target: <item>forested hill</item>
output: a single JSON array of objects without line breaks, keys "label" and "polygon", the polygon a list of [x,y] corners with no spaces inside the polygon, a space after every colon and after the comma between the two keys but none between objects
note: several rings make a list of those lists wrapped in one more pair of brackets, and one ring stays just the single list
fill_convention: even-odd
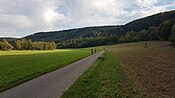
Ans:
[{"label": "forested hill", "polygon": [[4,38],[5,39],[9,42],[14,42],[17,38],[5,37],[1,37],[0,40],[1,42]]},{"label": "forested hill", "polygon": [[89,27],[73,29],[60,31],[44,32],[36,33],[36,34],[25,37],[27,39],[32,39],[34,41],[53,41],[57,43],[58,45],[58,47],[86,47],[91,46],[102,45],[111,44],[117,42],[116,40],[115,40],[117,36],[121,36],[122,34],[120,28],[120,26],[100,26],[98,27]]},{"label": "forested hill", "polygon": [[171,11],[159,13],[154,15],[143,18],[136,20],[133,21],[123,26],[124,30],[127,31],[131,31],[131,30],[139,32],[139,31],[144,29],[146,30],[150,28],[152,26],[157,27],[165,21],[171,19],[175,19],[175,10],[173,11]]},{"label": "forested hill", "polygon": [[24,37],[24,38],[28,39],[32,39],[34,41],[53,41],[57,43],[60,48],[82,47],[84,47],[95,46],[113,44],[127,42],[139,41],[148,40],[169,40],[171,35],[172,35],[172,27],[174,26],[175,22],[175,11],[170,11],[168,12],[160,13],[147,17],[141,19],[135,20],[125,25],[117,26],[108,26],[90,27],[80,28],[67,30],[59,31],[45,32],[35,33],[35,34]]}]

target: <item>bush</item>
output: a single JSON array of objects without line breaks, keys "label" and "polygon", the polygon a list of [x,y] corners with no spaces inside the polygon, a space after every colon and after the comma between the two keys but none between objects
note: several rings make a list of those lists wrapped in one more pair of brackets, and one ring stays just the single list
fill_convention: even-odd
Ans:
[{"label": "bush", "polygon": [[3,39],[1,43],[0,41],[0,50],[7,51],[8,50],[12,50],[14,47],[10,44],[9,44],[7,40],[4,39],[4,41]]}]

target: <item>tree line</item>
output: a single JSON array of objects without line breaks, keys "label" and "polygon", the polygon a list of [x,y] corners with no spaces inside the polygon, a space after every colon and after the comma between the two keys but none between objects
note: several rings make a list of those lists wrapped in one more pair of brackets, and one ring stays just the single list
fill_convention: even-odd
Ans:
[{"label": "tree line", "polygon": [[141,30],[140,32],[130,31],[125,34],[125,35],[120,37],[120,42],[122,43],[131,42],[146,41],[164,40],[168,40],[172,42],[173,45],[175,41],[175,19],[171,19],[166,21],[165,21],[157,27],[152,27],[152,26],[147,30]]},{"label": "tree line", "polygon": [[7,43],[9,42],[5,39],[1,41],[0,44],[0,50],[6,51],[7,50],[53,50],[57,48],[57,44],[56,46],[55,42],[43,42],[41,41],[37,42],[33,42],[30,38],[29,40],[25,39],[19,39],[15,41],[14,46],[13,46],[9,43]]}]

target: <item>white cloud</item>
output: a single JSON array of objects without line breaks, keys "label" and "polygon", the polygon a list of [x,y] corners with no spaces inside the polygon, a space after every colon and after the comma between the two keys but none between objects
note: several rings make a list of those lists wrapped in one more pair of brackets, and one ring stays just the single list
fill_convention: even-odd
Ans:
[{"label": "white cloud", "polygon": [[0,36],[18,36],[16,37],[27,35],[35,32],[42,31],[57,30],[69,28],[89,26],[100,25],[113,25],[124,24],[134,19],[140,18],[143,17],[163,11],[167,10],[167,6],[172,6],[170,5],[166,5],[162,6],[154,5],[160,1],[158,0],[10,0],[12,1],[6,0],[1,0],[0,3],[0,32],[4,32],[0,34]]},{"label": "white cloud", "polygon": [[158,0],[136,0],[136,4],[142,7],[146,7],[146,8],[154,6],[154,4],[158,2]]}]

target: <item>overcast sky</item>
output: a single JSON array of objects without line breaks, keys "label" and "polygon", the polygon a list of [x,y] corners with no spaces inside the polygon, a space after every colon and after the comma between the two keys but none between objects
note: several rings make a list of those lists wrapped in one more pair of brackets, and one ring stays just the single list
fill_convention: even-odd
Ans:
[{"label": "overcast sky", "polygon": [[173,10],[175,9],[175,0],[0,0],[0,37],[20,37],[38,32],[43,31],[61,30],[66,29],[72,28],[92,26],[107,25],[117,25],[124,24],[133,20],[136,19],[154,14],[160,12],[166,11]]}]

